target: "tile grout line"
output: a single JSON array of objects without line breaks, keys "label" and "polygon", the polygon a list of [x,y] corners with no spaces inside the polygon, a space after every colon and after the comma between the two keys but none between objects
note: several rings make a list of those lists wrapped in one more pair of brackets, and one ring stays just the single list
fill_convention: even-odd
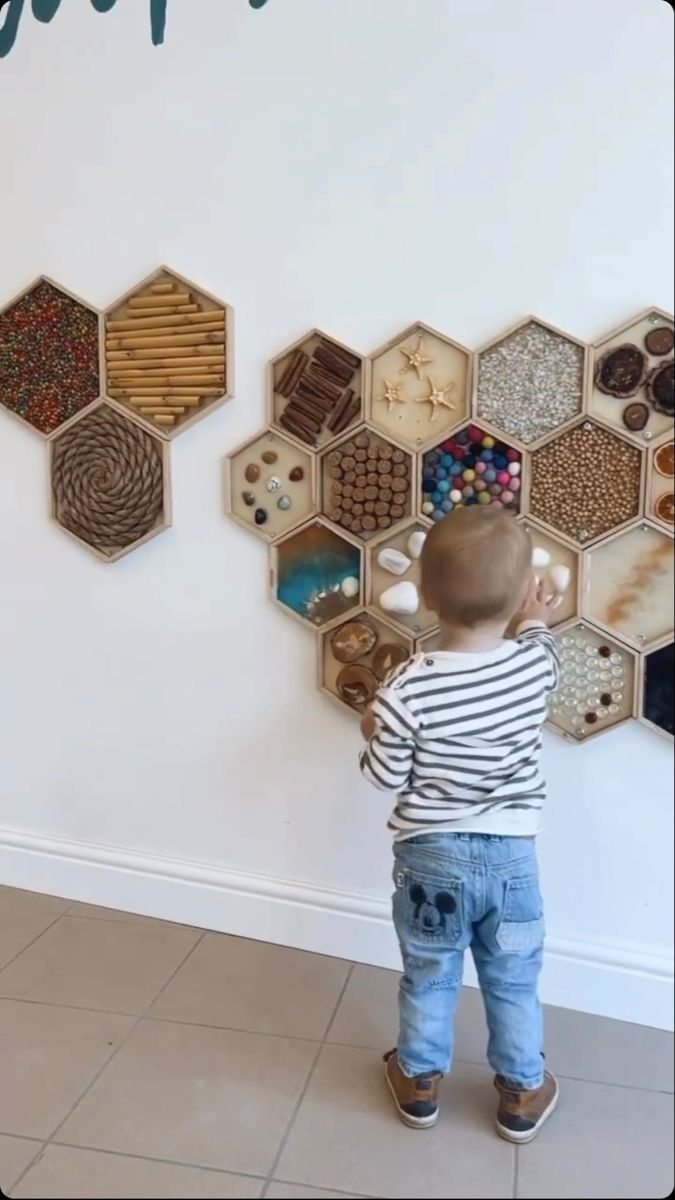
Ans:
[{"label": "tile grout line", "polygon": [[14,955],[0,967],[0,978],[5,970],[13,963],[28,949],[38,941],[61,920],[65,913],[59,913],[44,929],[27,943]]},{"label": "tile grout line", "polygon": [[317,1047],[306,1078],[283,1134],[269,1169],[264,1186],[261,1193],[261,1197],[266,1197],[274,1175],[276,1168],[279,1163],[298,1114],[314,1075],[320,1056],[325,1045],[325,1038],[330,1029],[343,998],[355,968],[355,963],[351,962],[344,981],[325,1027],[323,1036]]},{"label": "tile grout line", "polygon": [[107,1068],[138,1027],[151,1005],[155,1003],[178,972],[186,963],[205,935],[205,930],[200,935],[173,971],[154,995],[144,1011],[136,1017],[126,1034],[122,1037],[110,1056],[105,1061],[59,1123],[52,1132],[47,1140],[49,1144],[57,1137],[58,1133]]},{"label": "tile grout line", "polygon": [[[25,1175],[40,1159],[45,1149],[47,1143],[37,1139],[41,1143],[36,1151],[34,1155],[17,1177],[10,1181],[13,1194],[14,1189]],[[22,1140],[34,1140],[27,1137]],[[10,1136],[18,1137],[21,1135],[5,1135]],[[6,1193],[0,1192],[1,1196]],[[7,1195],[9,1198],[9,1191]]]}]

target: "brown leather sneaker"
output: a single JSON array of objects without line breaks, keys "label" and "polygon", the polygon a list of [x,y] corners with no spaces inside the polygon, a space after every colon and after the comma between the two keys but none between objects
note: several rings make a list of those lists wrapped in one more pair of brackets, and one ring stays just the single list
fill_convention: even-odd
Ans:
[{"label": "brown leather sneaker", "polygon": [[431,1073],[409,1078],[403,1072],[399,1064],[396,1050],[392,1050],[384,1055],[386,1079],[399,1115],[404,1124],[414,1129],[424,1129],[432,1127],[437,1122],[439,1114],[439,1087],[442,1077],[441,1073]]},{"label": "brown leather sneaker", "polygon": [[533,1140],[543,1125],[556,1108],[559,1094],[558,1084],[551,1072],[545,1071],[543,1084],[536,1090],[512,1090],[501,1076],[496,1076],[494,1082],[499,1095],[499,1103],[496,1126],[498,1134],[503,1138],[513,1143],[523,1144]]}]

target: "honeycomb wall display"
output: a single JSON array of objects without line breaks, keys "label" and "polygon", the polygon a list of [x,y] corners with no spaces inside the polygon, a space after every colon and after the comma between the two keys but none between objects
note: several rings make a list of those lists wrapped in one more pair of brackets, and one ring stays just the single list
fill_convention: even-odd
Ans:
[{"label": "honeycomb wall display", "polygon": [[606,335],[593,346],[591,370],[589,374],[589,413],[641,444],[672,437],[675,406],[673,353],[675,342],[672,316],[658,309],[650,309],[638,314]]},{"label": "honeycomb wall display", "polygon": [[270,365],[270,391],[269,414],[270,423],[314,449],[324,446],[358,423],[363,417],[363,398],[366,385],[366,364],[359,354],[317,330],[311,332],[277,356]]},{"label": "honeycomb wall display", "polygon": [[166,268],[162,268],[111,305],[105,315],[105,361],[107,394],[135,413],[143,423],[166,437],[172,437],[225,401],[233,393],[232,312],[229,306]]}]

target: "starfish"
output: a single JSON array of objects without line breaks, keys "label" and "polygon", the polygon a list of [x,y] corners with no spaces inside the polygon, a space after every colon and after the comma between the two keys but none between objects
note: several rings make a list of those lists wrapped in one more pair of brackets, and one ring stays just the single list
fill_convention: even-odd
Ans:
[{"label": "starfish", "polygon": [[415,370],[419,379],[423,379],[423,367],[434,360],[429,356],[425,355],[423,345],[423,335],[419,333],[417,339],[417,345],[412,348],[405,346],[399,348],[399,352],[403,354],[407,359],[407,363],[400,369],[400,373],[403,374],[410,370]]},{"label": "starfish", "polygon": [[384,394],[378,397],[378,401],[383,401],[387,403],[387,413],[391,413],[397,404],[405,404],[405,399],[401,394],[401,386],[385,378],[384,381]]},{"label": "starfish", "polygon": [[444,407],[452,411],[456,411],[456,405],[448,398],[448,394],[454,391],[455,386],[454,381],[442,387],[437,387],[431,377],[428,375],[427,380],[429,387],[429,394],[415,398],[415,403],[429,403],[432,410],[428,421],[433,422],[436,420],[439,407]]}]

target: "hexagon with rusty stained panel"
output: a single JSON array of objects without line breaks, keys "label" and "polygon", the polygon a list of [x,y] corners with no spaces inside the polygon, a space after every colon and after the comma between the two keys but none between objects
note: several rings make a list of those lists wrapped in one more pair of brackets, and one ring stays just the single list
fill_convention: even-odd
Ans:
[{"label": "hexagon with rusty stained panel", "polygon": [[412,655],[414,648],[413,638],[396,629],[381,617],[368,610],[360,610],[336,626],[319,634],[319,673],[321,690],[353,713],[360,714],[372,699],[377,689],[391,670]]},{"label": "hexagon with rusty stained panel", "polygon": [[673,691],[675,664],[674,645],[672,641],[645,655],[642,661],[640,685],[640,721],[672,739],[674,732],[674,698]]},{"label": "hexagon with rusty stained panel", "polygon": [[136,414],[143,423],[165,437],[172,437],[215,409],[233,394],[233,313],[228,305],[166,268],[161,268],[111,305],[106,312],[105,362],[108,394]]},{"label": "hexagon with rusty stained panel", "polygon": [[673,634],[673,594],[675,585],[673,547],[673,537],[650,523],[642,521],[598,543],[584,555],[582,598],[582,612],[584,617],[640,650],[648,649]]},{"label": "hexagon with rusty stained panel", "polygon": [[648,454],[645,511],[645,515],[668,530],[673,530],[675,523],[675,505],[674,484],[675,462],[675,443],[671,440],[650,448]]},{"label": "hexagon with rusty stained panel", "polygon": [[271,424],[313,449],[322,448],[361,422],[363,415],[363,398],[367,380],[367,364],[365,359],[353,350],[318,330],[313,330],[273,359],[270,365],[270,391],[269,418]]},{"label": "hexagon with rusty stained panel", "polygon": [[274,430],[265,429],[241,444],[227,455],[227,496],[228,514],[239,524],[270,542],[285,534],[315,515],[316,509],[315,465],[313,456]]},{"label": "hexagon with rusty stained panel", "polygon": [[583,547],[592,543],[612,531],[625,526],[641,514],[643,463],[643,452],[626,439],[594,421],[583,419],[569,429],[555,435],[531,452],[529,499],[529,513],[540,521]]},{"label": "hexagon with rusty stained panel", "polygon": [[536,558],[533,564],[534,573],[553,590],[558,590],[557,579],[551,577],[551,571],[557,568],[564,568],[569,574],[569,582],[561,597],[561,603],[552,615],[552,628],[579,616],[579,591],[581,575],[581,556],[571,543],[537,523],[533,518],[525,517],[520,519],[529,532]]},{"label": "hexagon with rusty stained panel", "polygon": [[69,534],[104,561],[115,561],[166,529],[171,525],[169,450],[167,444],[143,426],[136,418],[106,400],[73,419],[50,440],[50,470],[53,519]]},{"label": "hexagon with rusty stained panel", "polygon": [[272,598],[282,609],[313,629],[319,629],[346,616],[363,603],[364,580],[363,561],[363,547],[343,533],[339,533],[318,517],[296,530],[276,540],[270,549]]},{"label": "hexagon with rusty stained panel", "polygon": [[324,450],[319,458],[319,483],[321,511],[329,521],[366,543],[380,531],[395,528],[397,524],[411,516],[416,466],[410,453],[365,424],[349,433],[334,445]]},{"label": "hexagon with rusty stained panel", "polygon": [[559,650],[561,666],[559,688],[550,700],[548,722],[550,728],[577,742],[585,741],[622,723],[635,715],[637,659],[633,652],[584,621],[567,623],[555,630],[554,636]]},{"label": "hexagon with rusty stained panel", "polygon": [[421,574],[420,553],[429,528],[414,520],[398,527],[392,534],[386,531],[369,543],[366,549],[366,599],[369,607],[393,625],[416,638],[427,633],[438,624],[438,616],[426,608],[421,595]]},{"label": "hexagon with rusty stained panel", "polygon": [[640,444],[673,436],[673,348],[675,340],[672,315],[656,307],[639,313],[601,338],[592,348],[592,361],[589,373],[588,410],[590,414]]},{"label": "hexagon with rusty stained panel", "polygon": [[70,419],[93,404],[101,396],[100,344],[99,333],[100,315],[93,307],[45,277],[41,277],[0,311],[0,406],[45,437],[52,434]]},{"label": "hexagon with rusty stained panel", "polygon": [[459,507],[475,505],[497,505],[515,514],[520,511],[522,498],[524,457],[523,452],[484,427],[471,423],[462,428],[422,455],[417,508],[419,515],[433,521],[438,521]]},{"label": "hexagon with rusty stained panel", "polygon": [[418,322],[374,352],[371,361],[371,385],[368,392],[367,419],[373,427],[413,450],[417,450],[436,441],[467,420],[470,414],[471,354],[467,349],[446,336]]},{"label": "hexagon with rusty stained panel", "polygon": [[538,319],[530,317],[482,347],[477,354],[474,411],[477,420],[485,421],[508,437],[528,446],[574,420],[582,411],[588,350],[584,343]]}]

